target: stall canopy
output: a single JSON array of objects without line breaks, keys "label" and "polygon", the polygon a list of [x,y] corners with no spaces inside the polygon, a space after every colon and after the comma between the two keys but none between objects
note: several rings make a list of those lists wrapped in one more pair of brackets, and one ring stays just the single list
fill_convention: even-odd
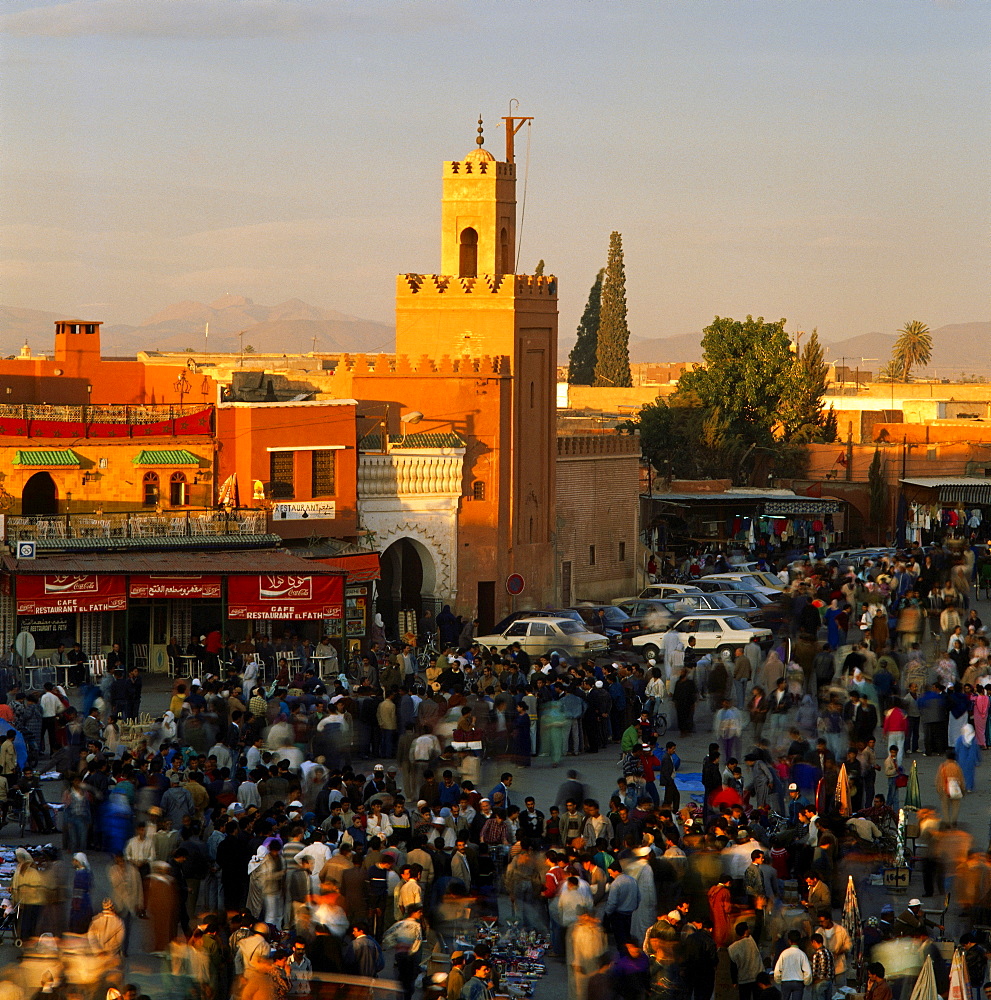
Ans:
[{"label": "stall canopy", "polygon": [[128,599],[199,598],[221,600],[225,577],[230,618],[339,619],[343,617],[345,571],[306,560],[283,549],[182,552],[159,551],[92,553],[41,553],[35,560],[17,560],[8,554],[3,557],[4,574],[14,577],[17,614],[24,615],[126,610]]},{"label": "stall canopy", "polygon": [[381,578],[379,557],[379,553],[356,553],[344,555],[315,559],[314,562],[347,571],[347,581],[349,585],[372,582]]},{"label": "stall canopy", "polygon": [[983,477],[951,477],[940,477],[905,478],[900,481],[907,490],[910,499],[925,502],[932,502],[950,505],[960,504],[971,505],[991,505],[991,481]]}]

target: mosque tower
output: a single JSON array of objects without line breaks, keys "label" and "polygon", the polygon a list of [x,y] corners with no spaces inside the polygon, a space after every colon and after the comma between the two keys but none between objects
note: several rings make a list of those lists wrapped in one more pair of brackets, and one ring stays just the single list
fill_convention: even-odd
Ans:
[{"label": "mosque tower", "polygon": [[399,274],[396,301],[396,355],[459,359],[496,358],[512,378],[512,400],[509,414],[511,453],[498,461],[509,464],[512,563],[518,567],[531,559],[551,573],[549,549],[554,528],[556,437],[556,378],[558,322],[557,280],[554,276],[517,274],[517,172],[513,137],[530,118],[505,117],[506,159],[499,162],[484,146],[481,118],[475,147],[464,158],[443,163],[441,214],[441,274]]}]

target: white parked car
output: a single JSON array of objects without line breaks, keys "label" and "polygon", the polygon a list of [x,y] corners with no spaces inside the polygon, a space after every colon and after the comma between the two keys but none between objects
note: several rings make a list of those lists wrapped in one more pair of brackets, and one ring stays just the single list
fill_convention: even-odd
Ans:
[{"label": "white parked car", "polygon": [[[687,646],[689,637],[695,635],[697,649],[702,652],[722,653],[725,649],[732,654],[737,648],[745,645],[752,638],[763,648],[768,648],[773,640],[773,633],[769,629],[753,627],[741,616],[728,614],[699,614],[681,618],[671,629],[680,633],[683,644]],[[638,635],[631,638],[631,645],[646,658],[659,658],[663,649],[663,632]]]},{"label": "white parked car", "polygon": [[649,585],[635,597],[623,597],[614,599],[610,602],[614,605],[619,605],[631,601],[640,599],[653,600],[660,600],[677,597],[686,593],[699,593],[698,587],[693,584],[658,583]]},{"label": "white parked car", "polygon": [[500,649],[518,642],[528,655],[535,656],[555,651],[574,657],[582,657],[591,654],[605,653],[608,649],[608,638],[590,631],[582,624],[570,618],[546,617],[519,618],[499,634],[479,636],[474,640],[483,646],[494,646]]}]

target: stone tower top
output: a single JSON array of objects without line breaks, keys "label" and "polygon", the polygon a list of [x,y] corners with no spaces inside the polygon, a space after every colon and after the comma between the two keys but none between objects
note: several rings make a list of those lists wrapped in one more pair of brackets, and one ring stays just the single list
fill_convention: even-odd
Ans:
[{"label": "stone tower top", "polygon": [[479,116],[476,142],[478,146],[461,160],[445,162],[443,177],[441,274],[471,279],[483,275],[498,276],[515,273],[516,215],[516,170],[513,162],[511,136],[507,142],[507,162],[500,162],[484,147],[483,122]]}]

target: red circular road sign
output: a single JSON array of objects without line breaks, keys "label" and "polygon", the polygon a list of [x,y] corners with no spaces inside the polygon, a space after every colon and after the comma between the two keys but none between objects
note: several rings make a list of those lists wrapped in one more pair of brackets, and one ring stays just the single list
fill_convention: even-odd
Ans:
[{"label": "red circular road sign", "polygon": [[507,578],[506,585],[507,592],[511,595],[516,596],[522,593],[525,588],[525,580],[523,576],[519,574],[512,574]]}]

